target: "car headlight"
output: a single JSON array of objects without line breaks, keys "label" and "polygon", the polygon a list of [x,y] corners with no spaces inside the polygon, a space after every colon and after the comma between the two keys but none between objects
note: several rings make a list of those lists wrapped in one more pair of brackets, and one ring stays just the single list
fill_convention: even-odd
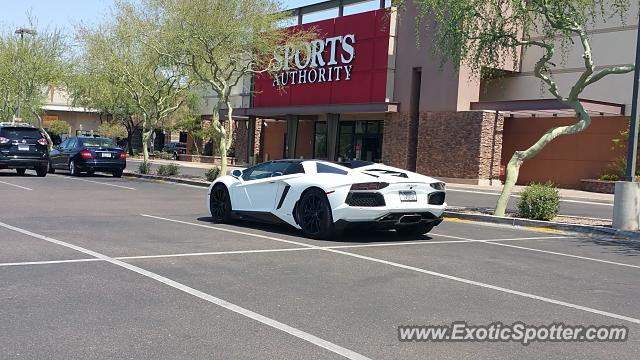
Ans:
[{"label": "car headlight", "polygon": [[437,190],[444,191],[446,187],[445,183],[441,182],[434,182],[436,183],[431,183],[430,185],[433,189]]}]

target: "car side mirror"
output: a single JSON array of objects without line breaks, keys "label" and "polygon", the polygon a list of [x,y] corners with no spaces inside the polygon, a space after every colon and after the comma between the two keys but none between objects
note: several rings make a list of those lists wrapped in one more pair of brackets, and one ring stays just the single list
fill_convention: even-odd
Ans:
[{"label": "car side mirror", "polygon": [[235,177],[236,178],[241,178],[242,174],[242,170],[236,169],[231,172],[231,176]]}]

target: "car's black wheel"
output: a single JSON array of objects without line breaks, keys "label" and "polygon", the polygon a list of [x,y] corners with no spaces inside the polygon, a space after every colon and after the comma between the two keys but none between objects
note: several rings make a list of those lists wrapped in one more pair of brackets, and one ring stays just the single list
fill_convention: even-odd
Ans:
[{"label": "car's black wheel", "polygon": [[173,156],[173,160],[177,160],[175,161],[179,160],[179,155],[176,153],[174,153]]},{"label": "car's black wheel", "polygon": [[336,234],[330,205],[325,193],[318,189],[310,189],[303,194],[298,203],[297,208],[297,218],[300,225],[305,236],[315,239],[327,239],[331,238]]},{"label": "car's black wheel", "polygon": [[18,169],[16,169],[17,174],[20,176],[21,176],[25,175],[26,171],[26,169],[20,168]]},{"label": "car's black wheel", "polygon": [[71,176],[79,176],[80,173],[76,166],[75,161],[76,160],[71,160],[69,164],[69,171]]},{"label": "car's black wheel", "polygon": [[123,171],[124,170],[116,170],[112,172],[112,175],[117,178],[118,178],[122,177]]},{"label": "car's black wheel", "polygon": [[227,223],[231,221],[232,215],[232,210],[230,198],[229,193],[226,187],[222,184],[216,184],[213,188],[210,195],[210,210],[212,218],[215,223]]},{"label": "car's black wheel", "polygon": [[421,223],[413,225],[407,225],[401,226],[396,228],[397,233],[404,236],[411,235],[417,236],[422,235],[429,233],[433,229],[433,225]]},{"label": "car's black wheel", "polygon": [[46,176],[48,172],[49,166],[45,166],[37,168],[35,170],[38,177],[44,177]]},{"label": "car's black wheel", "polygon": [[54,168],[52,163],[50,162],[49,161],[48,172],[48,173],[53,174],[55,173],[55,168]]}]

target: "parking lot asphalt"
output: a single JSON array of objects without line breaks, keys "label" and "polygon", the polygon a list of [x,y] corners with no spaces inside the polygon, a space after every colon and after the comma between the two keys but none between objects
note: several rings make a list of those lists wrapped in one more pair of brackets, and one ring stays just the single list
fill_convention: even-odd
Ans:
[{"label": "parking lot asphalt", "polygon": [[[413,238],[399,237],[393,232],[348,233],[333,241],[313,241],[286,227],[239,222],[232,225],[211,224],[206,207],[206,188],[97,175],[73,178],[63,173],[44,178],[15,176],[0,171],[0,344],[0,359],[367,359],[559,359],[637,359],[640,355],[640,243],[457,221],[446,221],[427,236]],[[444,325],[457,321],[479,324],[522,322],[537,326],[561,322],[573,325],[625,325],[630,330],[627,342],[549,342],[524,345],[513,342],[399,342],[398,325]]]}]

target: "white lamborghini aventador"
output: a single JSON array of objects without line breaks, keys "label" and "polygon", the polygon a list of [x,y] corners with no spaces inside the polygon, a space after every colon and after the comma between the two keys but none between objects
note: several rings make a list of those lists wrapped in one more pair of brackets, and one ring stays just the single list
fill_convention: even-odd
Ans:
[{"label": "white lamborghini aventador", "polygon": [[442,221],[442,214],[446,208],[444,183],[426,176],[381,164],[359,161],[344,162],[339,164],[317,160],[279,160],[262,163],[244,170],[234,170],[230,176],[223,176],[212,182],[208,192],[208,206],[214,222],[225,223],[237,218],[271,222],[283,222],[302,230],[307,237],[318,239],[331,238],[347,226],[365,226],[369,228],[392,229],[404,234],[425,234]]}]

